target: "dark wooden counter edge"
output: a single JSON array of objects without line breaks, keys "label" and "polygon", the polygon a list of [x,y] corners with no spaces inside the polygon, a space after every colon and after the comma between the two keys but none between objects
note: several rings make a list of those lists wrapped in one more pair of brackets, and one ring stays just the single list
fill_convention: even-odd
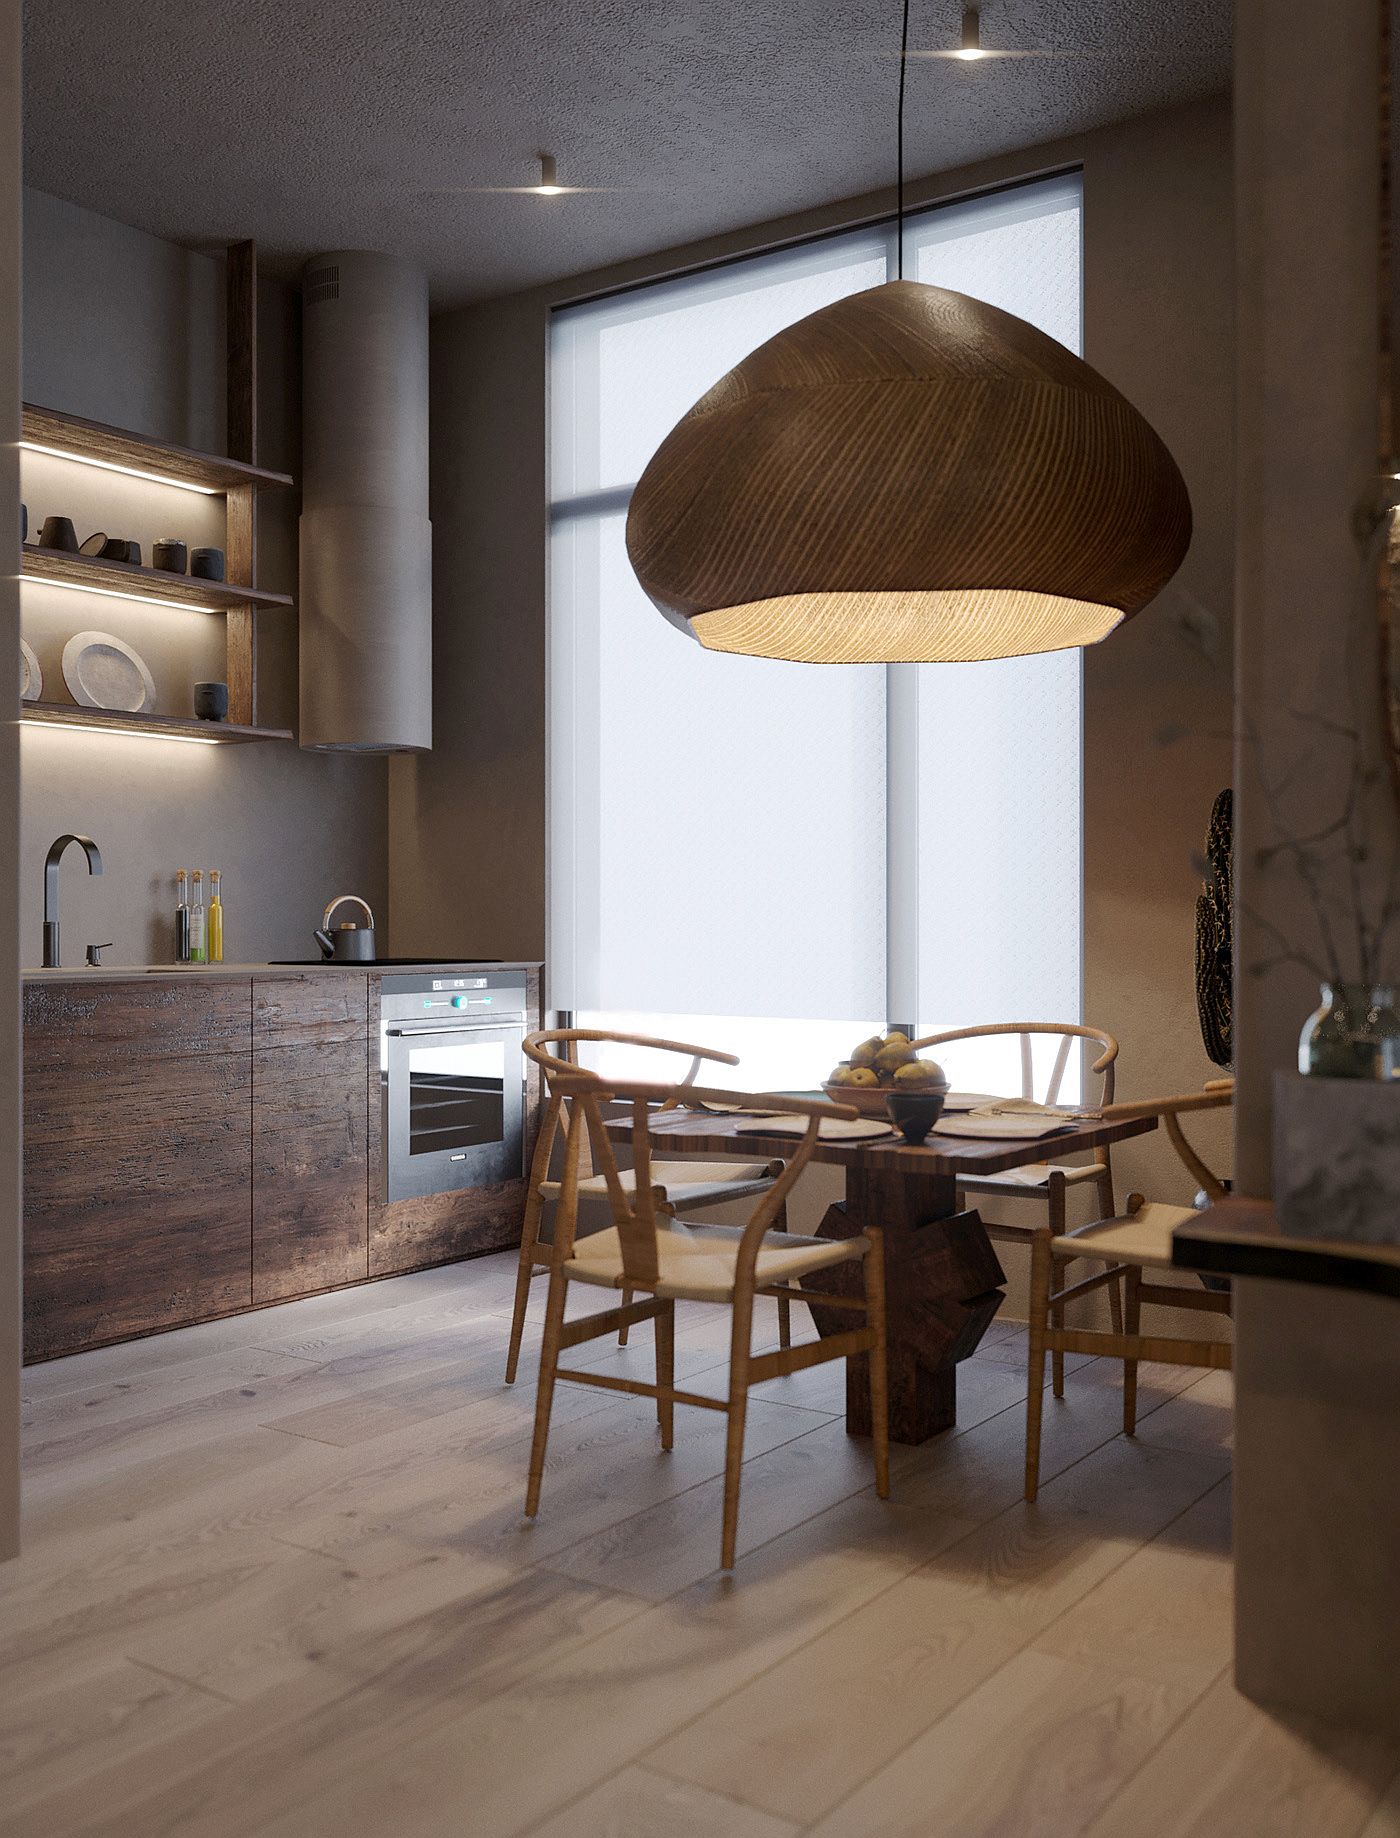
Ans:
[{"label": "dark wooden counter edge", "polygon": [[1197,1222],[1177,1229],[1173,1243],[1173,1264],[1194,1270],[1234,1277],[1255,1277],[1298,1282],[1400,1298],[1400,1245],[1369,1245],[1350,1241],[1296,1238],[1283,1233],[1270,1202],[1239,1197],[1202,1211]]}]

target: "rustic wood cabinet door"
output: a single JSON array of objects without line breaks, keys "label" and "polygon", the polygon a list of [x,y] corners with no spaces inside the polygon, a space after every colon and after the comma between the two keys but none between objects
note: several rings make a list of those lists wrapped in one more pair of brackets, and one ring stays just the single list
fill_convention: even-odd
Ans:
[{"label": "rustic wood cabinet door", "polygon": [[261,1303],[362,1280],[367,1277],[367,976],[340,970],[306,978],[253,981],[252,1124],[252,1300]]},{"label": "rustic wood cabinet door", "polygon": [[198,981],[154,979],[85,984],[78,979],[29,984],[24,995],[25,1244],[24,1259],[25,1355],[36,1360],[247,1307],[250,1301],[248,1154],[251,1112],[251,1017],[247,982]]}]

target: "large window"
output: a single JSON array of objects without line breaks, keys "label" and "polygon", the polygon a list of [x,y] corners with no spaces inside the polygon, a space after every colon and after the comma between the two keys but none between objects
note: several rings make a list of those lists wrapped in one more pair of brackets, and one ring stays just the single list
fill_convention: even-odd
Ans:
[{"label": "large window", "polygon": [[[550,822],[550,996],[586,1023],[725,1044],[745,1057],[738,1076],[754,1084],[813,1084],[855,1040],[891,1018],[934,1028],[1008,1019],[1080,1019],[1080,655],[1074,652],[972,665],[809,666],[708,652],[657,614],[633,578],[623,542],[627,499],[651,452],[693,401],[762,340],[833,299],[879,284],[894,272],[891,236],[883,228],[837,236],[555,313],[551,357]],[[1077,352],[1080,344],[1080,186],[1068,177],[930,211],[906,222],[906,273],[979,296],[1029,319]]]}]

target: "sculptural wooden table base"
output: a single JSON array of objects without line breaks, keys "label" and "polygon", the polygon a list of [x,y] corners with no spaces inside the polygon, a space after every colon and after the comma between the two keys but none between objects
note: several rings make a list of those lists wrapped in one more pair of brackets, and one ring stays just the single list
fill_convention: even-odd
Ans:
[{"label": "sculptural wooden table base", "polygon": [[[956,1363],[972,1355],[1002,1302],[1006,1278],[977,1211],[957,1211],[955,1179],[947,1176],[882,1172],[854,1166],[847,1170],[847,1199],[829,1208],[819,1228],[819,1236],[837,1238],[855,1235],[868,1223],[883,1228],[888,1306],[888,1372],[890,1436],[897,1442],[919,1443],[956,1422]],[[852,1434],[870,1433],[867,1355],[847,1362],[847,1429]],[[859,1264],[842,1264],[804,1277],[803,1289],[859,1295]],[[849,1312],[811,1307],[820,1334],[840,1333],[850,1325]]]}]

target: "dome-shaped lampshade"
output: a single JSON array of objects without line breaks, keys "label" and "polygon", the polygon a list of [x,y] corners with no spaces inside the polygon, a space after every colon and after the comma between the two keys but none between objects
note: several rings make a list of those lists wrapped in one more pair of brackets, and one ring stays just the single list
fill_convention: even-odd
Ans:
[{"label": "dome-shaped lampshade", "polygon": [[646,593],[666,616],[712,649],[811,662],[970,661],[1095,643],[1154,597],[1177,569],[1190,541],[1191,511],[1183,479],[1161,439],[1120,393],[1066,348],[1017,317],[959,293],[898,280],[841,300],[788,327],[752,353],[693,406],[656,451],[633,494],[627,525],[628,555]]}]

